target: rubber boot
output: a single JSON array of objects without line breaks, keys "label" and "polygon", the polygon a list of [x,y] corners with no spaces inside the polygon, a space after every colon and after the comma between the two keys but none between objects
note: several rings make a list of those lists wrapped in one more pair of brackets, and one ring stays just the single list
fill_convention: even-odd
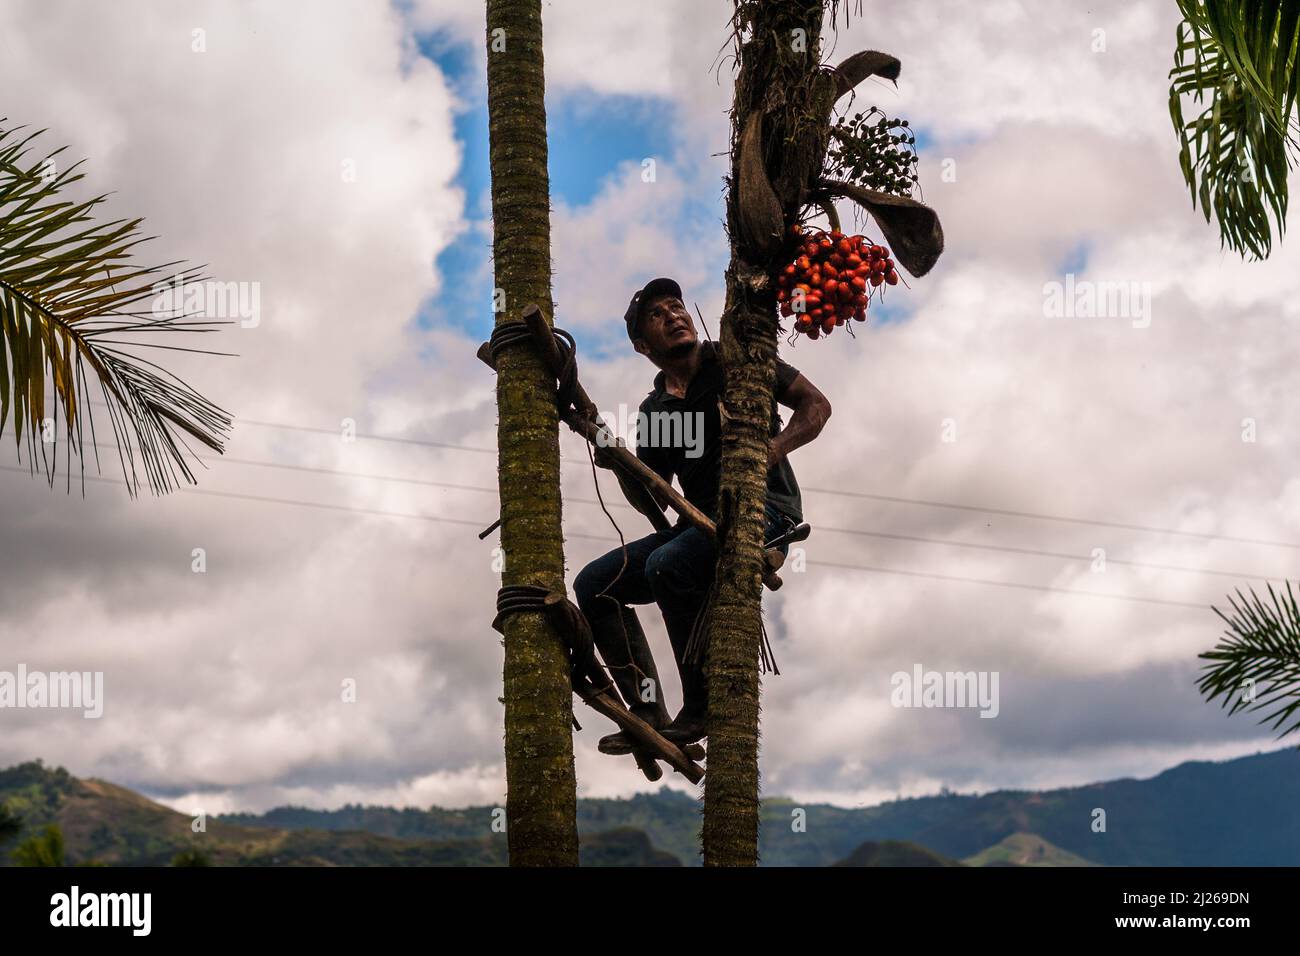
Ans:
[{"label": "rubber boot", "polygon": [[[589,619],[595,644],[618,690],[630,712],[656,729],[669,723],[669,715],[662,698],[662,687],[649,643],[634,610],[626,606],[619,606],[619,614],[610,613]],[[634,742],[621,731],[601,738],[597,748],[604,753],[623,754],[632,752]],[[642,701],[643,681],[648,678],[652,683],[649,688],[655,698],[651,701]]]},{"label": "rubber boot", "polygon": [[679,658],[678,662],[683,691],[683,707],[673,720],[661,730],[662,736],[671,742],[681,746],[703,740],[707,735],[706,724],[708,700],[707,682],[703,670],[703,662],[693,663]]}]

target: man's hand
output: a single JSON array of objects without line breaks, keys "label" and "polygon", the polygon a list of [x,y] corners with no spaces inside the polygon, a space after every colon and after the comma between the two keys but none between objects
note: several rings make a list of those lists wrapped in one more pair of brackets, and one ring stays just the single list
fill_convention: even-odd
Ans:
[{"label": "man's hand", "polygon": [[785,453],[781,448],[778,442],[779,435],[773,438],[770,445],[768,460],[768,469],[769,471],[782,461],[785,457]]},{"label": "man's hand", "polygon": [[787,390],[780,403],[793,409],[794,413],[784,429],[772,438],[769,456],[769,469],[791,452],[813,440],[820,433],[831,413],[830,401],[800,373]]}]

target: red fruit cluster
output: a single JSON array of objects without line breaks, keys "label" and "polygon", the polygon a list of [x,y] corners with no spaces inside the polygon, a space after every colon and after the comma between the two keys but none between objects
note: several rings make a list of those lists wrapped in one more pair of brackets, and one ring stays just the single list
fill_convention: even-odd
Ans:
[{"label": "red fruit cluster", "polygon": [[868,305],[876,289],[883,284],[896,285],[899,277],[888,249],[860,235],[847,236],[836,230],[829,232],[816,230],[805,234],[797,224],[791,228],[791,239],[794,244],[794,259],[777,277],[777,297],[783,316],[796,316],[795,329],[814,339],[849,320],[865,321]]}]

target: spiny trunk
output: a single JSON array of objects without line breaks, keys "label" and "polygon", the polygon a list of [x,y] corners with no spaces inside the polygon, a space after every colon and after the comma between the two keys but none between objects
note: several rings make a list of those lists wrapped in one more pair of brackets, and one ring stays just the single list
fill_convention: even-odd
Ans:
[{"label": "spiny trunk", "polygon": [[[768,280],[786,221],[791,221],[806,198],[809,181],[820,168],[827,134],[821,106],[828,94],[817,80],[823,0],[739,0],[736,5],[739,65],[732,116],[733,140],[727,223],[732,253],[720,339],[726,376],[719,511],[719,561],[709,629],[707,671],[709,691],[708,756],[702,837],[705,866],[752,866],[757,864],[759,819],[759,675],[764,517],[770,422],[778,328],[775,289]],[[759,115],[756,141],[762,144],[757,178],[754,153],[742,156],[745,132],[754,113]],[[805,48],[801,53],[793,48],[793,29],[805,30]],[[745,184],[752,186],[747,197],[740,194]]]},{"label": "spiny trunk", "polygon": [[727,277],[727,302],[719,337],[728,377],[723,401],[730,420],[724,424],[719,515],[720,550],[710,628],[707,675],[709,689],[708,756],[702,837],[705,865],[757,865],[759,771],[758,767],[759,675],[763,542],[770,408],[776,350],[775,294],[752,292],[736,270],[745,266],[735,262]]},{"label": "spiny trunk", "polygon": [[[540,0],[487,0],[488,94],[495,286],[505,293],[505,309],[497,314],[497,323],[519,319],[522,308],[532,302],[551,316],[549,195]],[[577,865],[576,788],[571,727],[572,699],[566,657],[560,640],[540,611],[512,614],[504,620],[504,684],[508,846],[511,865]],[[501,541],[505,556],[503,585],[533,584],[564,590],[558,433],[554,378],[530,348],[515,345],[499,355],[497,387]]]}]

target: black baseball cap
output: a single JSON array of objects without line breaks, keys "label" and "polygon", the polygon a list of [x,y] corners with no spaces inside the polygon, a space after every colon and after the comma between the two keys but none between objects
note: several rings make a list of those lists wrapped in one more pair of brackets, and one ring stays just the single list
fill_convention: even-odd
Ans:
[{"label": "black baseball cap", "polygon": [[639,323],[643,315],[644,307],[667,294],[682,300],[683,295],[680,285],[672,278],[660,277],[652,280],[633,295],[625,315],[625,321],[629,338],[634,341]]}]

